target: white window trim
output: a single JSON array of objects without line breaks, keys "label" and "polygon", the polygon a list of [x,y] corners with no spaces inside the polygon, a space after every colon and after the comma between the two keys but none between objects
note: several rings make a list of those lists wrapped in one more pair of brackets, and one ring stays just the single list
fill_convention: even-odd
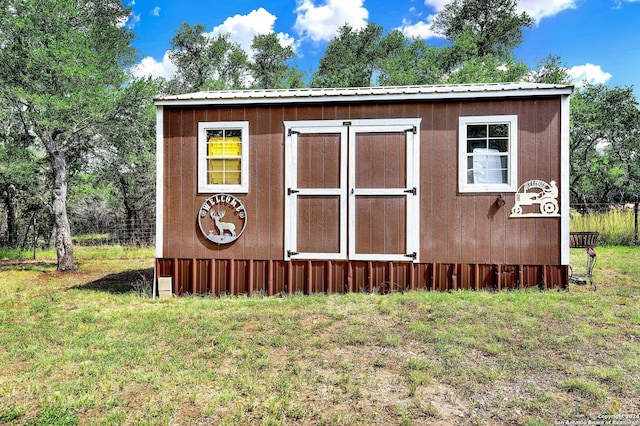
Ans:
[{"label": "white window trim", "polygon": [[[198,193],[220,193],[224,192],[231,193],[249,193],[249,146],[249,125],[248,121],[225,121],[221,122],[198,122],[198,156],[197,160],[198,168]],[[207,184],[207,172],[206,153],[207,148],[206,131],[210,129],[222,129],[226,130],[233,129],[238,129],[242,131],[241,176],[241,184]]]},{"label": "white window trim", "polygon": [[[460,193],[479,192],[517,192],[518,160],[518,122],[517,115],[492,115],[490,116],[468,116],[459,118],[458,141],[459,154],[458,161],[458,187]],[[498,124],[505,123],[509,124],[508,178],[509,182],[506,184],[489,184],[485,183],[477,184],[473,184],[467,183],[467,142],[466,138],[468,125],[481,124]]]}]

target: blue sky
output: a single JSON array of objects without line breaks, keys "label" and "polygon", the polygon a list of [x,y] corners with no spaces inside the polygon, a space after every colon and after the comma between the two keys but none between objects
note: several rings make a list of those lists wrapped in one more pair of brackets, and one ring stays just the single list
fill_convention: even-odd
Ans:
[{"label": "blue sky", "polygon": [[[355,28],[360,28],[371,22],[382,26],[386,32],[397,27],[408,36],[420,37],[436,45],[443,41],[430,31],[430,21],[451,0],[279,0],[270,2],[254,0],[136,0],[128,3],[133,9],[127,24],[137,37],[133,44],[139,50],[139,61],[133,71],[138,75],[170,76],[173,67],[166,54],[172,37],[183,22],[203,24],[209,34],[230,33],[232,39],[248,50],[254,34],[276,32],[283,44],[292,44],[298,55],[298,67],[309,75],[315,70],[328,41],[335,35],[337,29],[346,23]],[[519,0],[519,8],[534,17],[535,27],[525,30],[523,43],[516,51],[516,56],[532,67],[541,59],[551,54],[560,56],[578,85],[583,80],[615,86],[634,86],[636,94],[640,92],[640,0]]]}]

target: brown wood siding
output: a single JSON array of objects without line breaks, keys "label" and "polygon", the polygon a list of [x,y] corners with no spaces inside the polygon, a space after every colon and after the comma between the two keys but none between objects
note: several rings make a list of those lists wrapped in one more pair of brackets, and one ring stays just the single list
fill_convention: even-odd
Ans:
[{"label": "brown wood siding", "polygon": [[[165,181],[163,185],[163,259],[188,259],[174,262],[178,269],[171,274],[188,275],[190,259],[236,260],[236,268],[249,268],[244,262],[255,260],[252,270],[256,282],[266,282],[273,292],[306,291],[302,283],[309,279],[304,265],[282,263],[284,252],[284,121],[333,119],[348,120],[367,118],[421,118],[420,135],[420,260],[433,283],[450,282],[454,274],[461,288],[482,286],[489,274],[482,267],[470,266],[456,272],[452,265],[545,265],[549,267],[560,264],[560,218],[509,218],[510,210],[514,203],[514,193],[458,193],[458,118],[462,115],[518,114],[518,184],[533,179],[560,181],[560,98],[537,98],[482,101],[281,106],[205,107],[164,107],[164,124]],[[209,242],[200,234],[196,216],[201,205],[211,194],[197,194],[197,126],[199,121],[244,121],[249,121],[249,194],[235,194],[245,205],[248,219],[245,233],[232,244],[219,246]],[[378,174],[362,169],[357,177],[364,185],[395,185],[402,174],[395,172],[403,166],[403,156],[389,145],[394,135],[374,135],[367,149],[393,163]],[[308,236],[307,249],[333,250],[337,239],[333,218],[336,200],[329,199],[316,206],[311,203],[305,208],[309,223],[323,223],[322,233]],[[350,267],[336,261],[321,278],[337,288],[363,285],[352,277],[362,274],[364,282],[368,282],[366,264],[356,263]],[[335,152],[317,155],[317,148],[309,146],[304,160],[310,169],[321,166],[327,170],[324,182],[308,182],[309,185],[333,185],[336,179]],[[361,218],[371,241],[357,241],[365,246],[384,233],[376,214],[387,207],[375,205],[375,200],[365,199],[361,203],[372,203]],[[392,252],[403,241],[390,241],[370,246]],[[229,265],[225,263],[224,272],[215,269],[216,279],[229,279]],[[509,283],[514,272],[505,270],[501,282]],[[500,207],[495,203],[500,194],[507,203]],[[211,274],[206,268],[201,271],[198,266],[194,275]],[[314,283],[321,279],[316,271],[312,273]],[[327,242],[311,242],[316,237]],[[546,271],[550,277],[558,275],[552,271]],[[399,228],[393,234],[403,234]]]},{"label": "brown wood siding", "polygon": [[364,292],[375,293],[401,292],[415,290],[439,291],[476,290],[499,290],[568,288],[568,266],[515,265],[459,264],[446,263],[418,264],[403,262],[339,261],[294,261],[211,259],[175,259],[164,258],[155,260],[158,276],[172,278],[174,295],[194,294],[218,296],[223,295],[250,295],[259,294],[270,295]]}]

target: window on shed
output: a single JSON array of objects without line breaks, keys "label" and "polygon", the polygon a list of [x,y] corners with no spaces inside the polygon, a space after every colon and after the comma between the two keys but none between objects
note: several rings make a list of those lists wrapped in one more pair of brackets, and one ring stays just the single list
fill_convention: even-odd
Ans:
[{"label": "window on shed", "polygon": [[459,192],[496,192],[500,191],[515,192],[517,188],[517,116],[480,116],[476,117],[460,117],[459,122]]},{"label": "window on shed", "polygon": [[248,192],[248,122],[201,122],[199,126],[198,147],[199,151],[198,166],[198,191],[206,193],[219,192],[244,193]]}]

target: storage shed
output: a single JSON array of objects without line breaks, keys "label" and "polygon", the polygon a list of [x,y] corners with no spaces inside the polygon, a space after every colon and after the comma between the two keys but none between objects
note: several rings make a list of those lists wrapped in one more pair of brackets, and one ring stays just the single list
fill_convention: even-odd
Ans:
[{"label": "storage shed", "polygon": [[519,83],[495,84],[276,90],[214,91],[157,97],[157,182],[156,279],[172,294],[255,294],[385,292],[418,289],[446,291],[460,289],[566,288],[569,272],[569,102],[572,86]]}]

